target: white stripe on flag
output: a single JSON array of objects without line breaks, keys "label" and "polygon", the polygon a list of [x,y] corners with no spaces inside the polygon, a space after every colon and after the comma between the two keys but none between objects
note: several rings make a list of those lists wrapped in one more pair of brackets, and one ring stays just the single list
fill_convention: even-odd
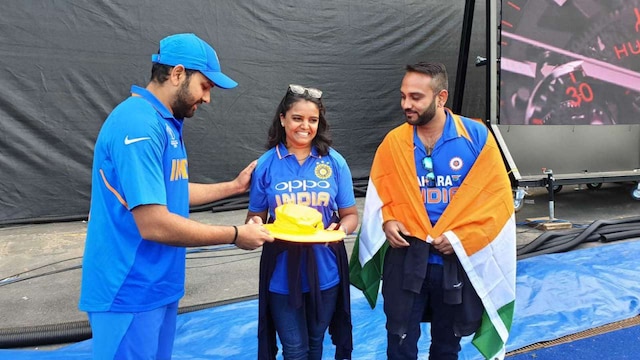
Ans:
[{"label": "white stripe on flag", "polygon": [[382,226],[383,221],[382,212],[382,202],[378,194],[375,186],[371,180],[369,180],[366,195],[361,227],[359,237],[359,260],[362,267],[375,256],[374,255],[378,252],[383,245],[386,239]]},{"label": "white stripe on flag", "polygon": [[459,238],[451,231],[445,233],[452,245],[460,261],[483,304],[486,312],[502,340],[505,344],[510,334],[498,313],[499,309],[515,300],[515,288],[516,258],[515,254],[505,253],[515,251],[514,237],[515,229],[515,218],[513,214],[498,235],[488,246],[469,257],[462,245]]}]

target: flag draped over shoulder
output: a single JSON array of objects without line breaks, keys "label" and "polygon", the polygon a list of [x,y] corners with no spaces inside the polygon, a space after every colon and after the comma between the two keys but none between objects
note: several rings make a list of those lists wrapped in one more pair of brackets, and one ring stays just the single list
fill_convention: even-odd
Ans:
[{"label": "flag draped over shoulder", "polygon": [[[493,136],[489,135],[476,161],[437,223],[432,227],[425,210],[417,179],[414,157],[406,154],[413,154],[413,126],[403,124],[390,132],[378,148],[372,166],[366,195],[362,222],[350,261],[350,273],[351,283],[363,292],[371,307],[375,307],[380,284],[384,254],[388,246],[382,227],[383,222],[396,219],[402,222],[411,234],[428,242],[442,234],[446,235],[484,306],[482,324],[475,334],[473,343],[486,359],[503,359],[505,354],[505,347],[512,321],[515,297],[516,253],[515,219],[511,187],[498,146]],[[452,114],[459,135],[469,138],[461,118]]]}]

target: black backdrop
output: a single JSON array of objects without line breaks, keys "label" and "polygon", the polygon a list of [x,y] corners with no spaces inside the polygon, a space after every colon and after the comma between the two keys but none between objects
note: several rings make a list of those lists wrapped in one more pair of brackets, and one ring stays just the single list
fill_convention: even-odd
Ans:
[{"label": "black backdrop", "polygon": [[[200,182],[214,182],[232,179],[244,166],[263,152],[267,129],[276,106],[290,82],[322,88],[335,148],[346,157],[355,179],[366,179],[375,149],[387,131],[403,121],[399,103],[399,86],[406,64],[422,60],[442,61],[450,71],[450,107],[452,102],[465,1],[345,0],[327,1],[305,0],[221,0],[217,1],[117,0],[99,2],[38,0],[4,1],[0,19],[0,224],[86,216],[89,208],[92,150],[100,126],[112,108],[127,96],[131,84],[146,85],[150,74],[150,54],[157,52],[159,39],[172,33],[193,32],[212,44],[220,57],[223,71],[240,83],[234,90],[213,90],[212,104],[201,106],[195,117],[187,120],[185,135],[190,161],[190,180]],[[485,69],[471,66],[467,71],[463,110],[464,115],[483,118],[485,109]],[[485,54],[485,4],[477,3],[469,58]]]}]

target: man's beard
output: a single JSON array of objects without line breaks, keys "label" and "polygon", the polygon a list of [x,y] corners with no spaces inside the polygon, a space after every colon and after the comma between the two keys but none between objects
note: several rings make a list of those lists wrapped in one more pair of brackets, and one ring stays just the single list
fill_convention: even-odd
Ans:
[{"label": "man's beard", "polygon": [[193,101],[193,97],[189,91],[189,81],[185,81],[181,86],[172,105],[172,107],[174,118],[178,119],[189,118],[193,116],[194,114],[193,106],[197,103]]},{"label": "man's beard", "polygon": [[415,120],[410,120],[407,116],[407,121],[410,125],[419,126],[425,125],[429,123],[435,117],[436,111],[436,99],[434,96],[434,98],[431,105],[421,114],[419,114],[418,118]]}]

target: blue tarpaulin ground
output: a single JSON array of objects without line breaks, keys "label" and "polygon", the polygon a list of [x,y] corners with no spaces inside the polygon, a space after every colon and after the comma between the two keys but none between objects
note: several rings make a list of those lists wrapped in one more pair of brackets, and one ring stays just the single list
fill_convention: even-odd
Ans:
[{"label": "blue tarpaulin ground", "polygon": [[622,329],[558,345],[551,347],[543,348],[516,355],[507,359],[509,360],[558,360],[556,359],[569,360],[604,359],[609,360],[637,360],[640,356],[640,325],[628,328]]},{"label": "blue tarpaulin ground", "polygon": [[[519,261],[517,265],[517,293],[515,317],[507,350],[511,351],[539,342],[553,339],[635,316],[640,313],[640,269],[638,262],[640,251],[640,241],[634,240],[557,254],[538,256]],[[173,359],[255,359],[257,355],[257,299],[179,315],[178,326]],[[386,344],[385,321],[381,299],[372,311],[359,291],[352,287],[352,303],[354,348],[353,359],[385,359]],[[90,359],[91,339],[53,351],[0,350],[0,359]],[[469,338],[464,338],[460,360],[473,360],[482,358],[472,345]],[[333,359],[333,348],[327,335],[325,339],[324,359]],[[418,345],[422,354],[428,353],[428,337],[423,337]],[[423,332],[428,330],[428,325],[423,325]]]}]

